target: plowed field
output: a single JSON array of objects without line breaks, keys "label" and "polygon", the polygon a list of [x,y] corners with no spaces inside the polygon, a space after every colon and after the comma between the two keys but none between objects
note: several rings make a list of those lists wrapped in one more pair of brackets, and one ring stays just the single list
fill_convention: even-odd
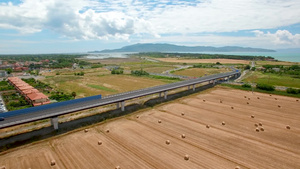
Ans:
[{"label": "plowed field", "polygon": [[[300,110],[300,101],[294,98],[242,91],[230,89],[217,88],[204,93],[184,98],[149,110],[113,120],[87,129],[75,132],[4,152],[0,154],[0,167],[13,168],[116,168],[168,168],[176,168],[180,169],[191,168],[212,168],[217,169],[234,168],[300,168]],[[53,159],[56,164],[51,166]]]}]

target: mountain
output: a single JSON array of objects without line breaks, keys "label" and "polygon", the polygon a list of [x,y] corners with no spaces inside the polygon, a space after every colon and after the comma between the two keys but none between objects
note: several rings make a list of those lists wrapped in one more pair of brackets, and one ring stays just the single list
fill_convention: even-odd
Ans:
[{"label": "mountain", "polygon": [[276,51],[284,53],[300,53],[300,48],[290,48],[286,49],[277,49]]},{"label": "mountain", "polygon": [[119,49],[108,50],[108,49],[100,51],[91,51],[88,53],[103,53],[124,52],[277,52],[274,50],[265,49],[257,48],[251,48],[247,47],[247,48],[243,47],[233,46],[218,47],[204,46],[182,46],[170,44],[157,44],[148,43],[144,44],[136,44],[128,46],[123,47]]}]

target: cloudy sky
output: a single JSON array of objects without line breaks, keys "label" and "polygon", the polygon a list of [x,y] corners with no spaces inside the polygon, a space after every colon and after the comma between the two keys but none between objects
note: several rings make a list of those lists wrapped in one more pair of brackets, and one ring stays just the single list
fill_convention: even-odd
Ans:
[{"label": "cloudy sky", "polygon": [[292,48],[300,48],[300,0],[0,0],[0,54],[19,53],[67,53],[119,48],[128,45],[138,43],[168,43],[192,46],[233,46],[256,47],[273,49]]}]

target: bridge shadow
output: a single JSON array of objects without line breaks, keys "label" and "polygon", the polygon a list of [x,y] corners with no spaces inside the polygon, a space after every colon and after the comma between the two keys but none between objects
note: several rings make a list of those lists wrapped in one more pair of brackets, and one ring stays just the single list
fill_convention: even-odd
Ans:
[{"label": "bridge shadow", "polygon": [[164,99],[164,97],[160,97],[148,100],[143,104],[133,104],[125,106],[125,111],[121,111],[121,108],[117,109],[108,111],[94,115],[62,123],[59,124],[59,130],[54,130],[52,126],[43,128],[29,132],[13,136],[6,138],[0,139],[0,152],[4,151],[8,149],[20,146],[34,142],[49,138],[54,136],[61,135],[68,132],[95,124],[105,121],[105,120],[126,115],[142,109],[152,107],[161,103],[166,102],[173,100],[210,88],[214,86],[213,84],[209,84],[195,88],[195,92],[192,89],[183,91],[168,95],[167,99]]}]

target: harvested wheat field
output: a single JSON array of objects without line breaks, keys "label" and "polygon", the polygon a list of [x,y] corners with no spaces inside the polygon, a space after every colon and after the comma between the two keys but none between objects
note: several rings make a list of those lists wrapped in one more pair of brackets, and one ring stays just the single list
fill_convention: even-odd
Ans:
[{"label": "harvested wheat field", "polygon": [[179,168],[218,168],[222,169],[265,168],[300,168],[300,122],[300,102],[295,98],[256,93],[218,87],[211,90],[158,106],[150,110],[123,117],[79,131],[53,138],[37,143],[0,153],[0,167],[13,168],[120,168]]}]

